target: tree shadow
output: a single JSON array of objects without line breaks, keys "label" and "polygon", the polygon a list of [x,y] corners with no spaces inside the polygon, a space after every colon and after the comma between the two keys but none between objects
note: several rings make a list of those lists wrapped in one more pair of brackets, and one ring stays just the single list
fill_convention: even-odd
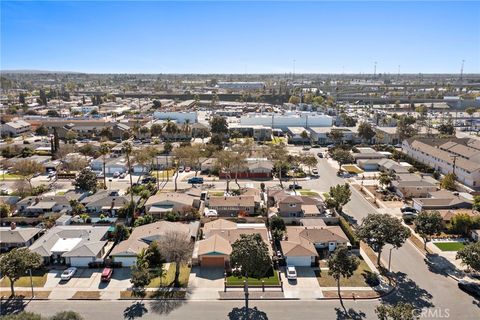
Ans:
[{"label": "tree shadow", "polygon": [[236,307],[232,309],[232,310],[228,315],[228,319],[231,320],[268,320],[268,317],[266,313],[260,310],[259,311],[257,307],[249,308],[248,309],[248,314],[246,313],[247,309],[244,307],[240,308]]},{"label": "tree shadow", "polygon": [[336,313],[336,319],[363,319],[367,316],[366,315],[364,312],[360,311],[355,311],[354,309],[350,308],[346,311],[341,308],[336,307],[335,309]]},{"label": "tree shadow", "polygon": [[454,276],[458,278],[463,278],[464,276],[463,272],[459,271],[454,264],[449,261],[449,260],[442,256],[437,254],[428,253],[424,259],[424,260],[428,267],[431,272],[441,275],[446,277],[450,275]]},{"label": "tree shadow", "polygon": [[148,313],[148,310],[143,302],[138,301],[127,307],[124,311],[124,318],[129,320],[133,320],[133,319],[142,317],[144,314]]},{"label": "tree shadow", "polygon": [[0,304],[1,305],[0,310],[0,315],[2,315],[15,314],[20,312],[23,311],[27,304],[24,299],[16,298],[9,298],[7,299],[1,299]]},{"label": "tree shadow", "polygon": [[185,298],[189,292],[190,289],[186,291],[171,287],[162,287],[157,290],[151,297],[155,299],[150,302],[150,307],[152,312],[162,315],[167,315],[176,309],[182,306],[186,302]]},{"label": "tree shadow", "polygon": [[411,304],[415,309],[419,309],[435,307],[433,306],[435,305],[431,302],[432,296],[428,291],[424,289],[419,287],[412,279],[408,278],[406,274],[401,272],[397,272],[395,273],[391,273],[397,283],[397,286],[394,294],[388,295],[381,300],[391,304],[394,304],[401,301],[407,303]]}]

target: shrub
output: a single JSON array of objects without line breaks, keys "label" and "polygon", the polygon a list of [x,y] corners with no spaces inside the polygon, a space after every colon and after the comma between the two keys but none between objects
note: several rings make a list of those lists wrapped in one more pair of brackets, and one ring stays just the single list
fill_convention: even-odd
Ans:
[{"label": "shrub", "polygon": [[341,217],[339,219],[339,224],[341,228],[348,238],[353,248],[358,248],[359,244],[359,242],[355,235],[355,234],[352,228],[345,218]]}]

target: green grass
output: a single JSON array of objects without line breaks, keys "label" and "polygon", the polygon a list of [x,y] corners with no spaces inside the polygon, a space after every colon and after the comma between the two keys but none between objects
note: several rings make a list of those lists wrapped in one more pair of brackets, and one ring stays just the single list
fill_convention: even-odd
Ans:
[{"label": "green grass", "polygon": [[[279,285],[279,280],[278,271],[274,270],[274,274],[272,276],[259,279],[253,278],[248,278],[248,284],[251,285],[262,285],[262,280],[265,281],[265,285]],[[227,277],[227,285],[236,286],[243,286],[246,279],[245,277],[241,277],[233,276],[234,275]]]},{"label": "green grass", "polygon": [[56,193],[57,196],[61,196],[65,195],[66,192],[64,191],[60,191]]},{"label": "green grass", "polygon": [[[372,271],[368,266],[364,260],[360,260],[359,266],[352,276],[348,279],[343,277],[340,280],[340,285],[346,287],[362,287],[369,286],[365,281],[364,274]],[[315,271],[319,285],[322,287],[337,287],[337,282],[332,276],[328,275],[328,270],[323,270],[319,271]]]},{"label": "green grass", "polygon": [[[45,283],[47,279],[47,274],[46,270],[36,270],[32,271],[32,276],[33,286],[36,287],[44,287]],[[30,278],[28,274],[27,276],[21,277],[15,282],[15,287],[30,287],[31,285]],[[0,287],[10,287],[10,282],[8,278],[4,277],[0,282]]]},{"label": "green grass", "polygon": [[210,191],[208,192],[210,196],[224,196],[224,191]]},{"label": "green grass", "polygon": [[278,137],[274,136],[270,142],[266,142],[268,143],[276,145],[279,144],[284,143],[282,144],[287,144],[287,139],[283,137]]},{"label": "green grass", "polygon": [[438,247],[440,250],[445,251],[457,251],[461,249],[465,246],[463,242],[434,242],[434,245]]},{"label": "green grass", "polygon": [[354,173],[356,174],[363,173],[364,171],[356,166],[357,165],[342,165],[342,169],[350,173]]},{"label": "green grass", "polygon": [[[158,171],[158,178],[161,180],[162,179],[167,178],[167,176],[170,178],[174,176],[175,172],[175,170],[171,169],[167,170],[162,170]],[[156,170],[152,170],[154,171],[151,171],[150,175],[156,178],[157,178],[157,172]]]},{"label": "green grass", "polygon": [[[175,263],[171,263],[168,269],[165,273],[163,277],[155,277],[150,281],[149,288],[157,288],[161,286],[167,286],[173,283],[175,275]],[[180,269],[180,275],[179,280],[181,287],[187,287],[190,273],[190,268],[186,265],[182,265]]]},{"label": "green grass", "polygon": [[0,179],[3,180],[19,180],[23,179],[23,177],[19,175],[15,174],[5,173],[7,174],[0,174]]},{"label": "green grass", "polygon": [[320,195],[316,192],[312,191],[308,189],[301,189],[296,191],[298,192],[303,196],[316,196]]}]

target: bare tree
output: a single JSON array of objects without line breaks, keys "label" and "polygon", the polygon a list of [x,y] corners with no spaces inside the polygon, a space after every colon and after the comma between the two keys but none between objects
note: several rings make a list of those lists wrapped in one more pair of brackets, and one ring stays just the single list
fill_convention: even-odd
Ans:
[{"label": "bare tree", "polygon": [[14,173],[20,175],[24,180],[28,182],[30,189],[31,192],[33,189],[31,182],[32,178],[37,174],[41,173],[44,169],[42,165],[36,161],[25,159],[26,160],[21,160],[15,163],[12,170]]},{"label": "bare tree", "polygon": [[193,244],[190,240],[189,234],[183,232],[175,231],[169,231],[160,239],[159,246],[160,250],[166,259],[167,261],[175,263],[175,271],[174,286],[178,287],[181,284],[179,283],[180,269],[182,264],[187,264],[192,257],[193,249]]}]

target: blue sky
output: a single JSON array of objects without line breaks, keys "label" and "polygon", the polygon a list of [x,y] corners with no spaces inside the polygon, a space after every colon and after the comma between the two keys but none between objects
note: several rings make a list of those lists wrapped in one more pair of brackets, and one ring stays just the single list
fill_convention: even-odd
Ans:
[{"label": "blue sky", "polygon": [[377,72],[396,73],[400,64],[402,73],[457,73],[464,58],[466,73],[480,73],[480,2],[472,2],[232,2],[15,2],[1,1],[1,69],[63,70],[102,73],[279,73],[292,72],[294,59],[297,72],[316,73],[372,73],[374,62],[378,61]]}]

